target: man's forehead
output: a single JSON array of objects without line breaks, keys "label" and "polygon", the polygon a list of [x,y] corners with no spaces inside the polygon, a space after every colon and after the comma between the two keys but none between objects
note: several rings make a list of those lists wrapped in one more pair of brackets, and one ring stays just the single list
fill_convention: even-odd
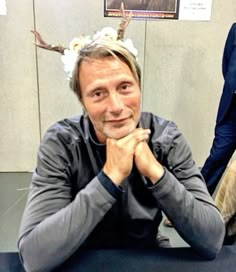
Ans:
[{"label": "man's forehead", "polygon": [[[83,60],[80,65],[80,70],[91,69],[95,69],[96,73],[97,72],[108,69],[117,69],[119,68],[121,70],[118,71],[122,72],[122,69],[128,70],[126,69],[130,70],[129,66],[121,59],[117,57],[109,56],[108,57],[98,58],[94,58]],[[97,69],[99,69],[100,70],[96,70]]]}]

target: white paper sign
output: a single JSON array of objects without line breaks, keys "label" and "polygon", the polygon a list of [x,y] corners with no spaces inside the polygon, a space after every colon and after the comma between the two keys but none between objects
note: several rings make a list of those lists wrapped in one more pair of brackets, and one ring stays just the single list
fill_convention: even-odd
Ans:
[{"label": "white paper sign", "polygon": [[0,15],[6,15],[6,0],[0,0]]},{"label": "white paper sign", "polygon": [[179,20],[184,20],[209,21],[211,18],[212,0],[182,0],[180,1],[179,14]]}]

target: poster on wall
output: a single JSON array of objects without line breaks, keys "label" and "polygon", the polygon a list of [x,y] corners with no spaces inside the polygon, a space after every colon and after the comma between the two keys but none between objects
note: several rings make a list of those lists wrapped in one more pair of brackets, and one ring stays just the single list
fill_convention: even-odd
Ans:
[{"label": "poster on wall", "polygon": [[0,15],[6,15],[6,0],[0,0]]},{"label": "poster on wall", "polygon": [[211,16],[212,0],[104,0],[104,17],[120,17],[120,6],[123,1],[125,10],[133,12],[131,17],[141,19],[166,19],[185,20],[208,21],[210,20]]},{"label": "poster on wall", "polygon": [[104,16],[107,17],[119,17],[120,15],[120,11],[119,11],[122,1],[124,5],[125,10],[132,11],[132,16],[133,18],[154,19],[177,19],[178,17],[178,4],[180,0],[104,0]]}]

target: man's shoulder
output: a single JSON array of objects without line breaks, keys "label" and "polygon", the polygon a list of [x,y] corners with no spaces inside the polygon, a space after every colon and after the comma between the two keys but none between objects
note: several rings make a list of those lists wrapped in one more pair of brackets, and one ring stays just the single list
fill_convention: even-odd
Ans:
[{"label": "man's shoulder", "polygon": [[70,142],[73,141],[78,141],[82,136],[83,138],[83,126],[80,124],[84,121],[82,121],[82,116],[79,115],[74,117],[68,118],[66,118],[56,122],[49,127],[46,131],[43,138],[43,142],[49,139],[53,140],[53,139]]},{"label": "man's shoulder", "polygon": [[167,119],[164,118],[149,112],[143,112],[141,116],[140,126],[144,128],[149,128],[151,131],[152,137],[152,141],[160,142],[163,144],[167,144],[167,145],[171,144],[172,141],[177,138],[182,134],[174,121]]},{"label": "man's shoulder", "polygon": [[170,120],[164,118],[160,116],[150,112],[142,112],[141,117],[141,126],[144,128],[151,128],[157,126],[157,127],[161,127],[176,126],[174,122]]}]

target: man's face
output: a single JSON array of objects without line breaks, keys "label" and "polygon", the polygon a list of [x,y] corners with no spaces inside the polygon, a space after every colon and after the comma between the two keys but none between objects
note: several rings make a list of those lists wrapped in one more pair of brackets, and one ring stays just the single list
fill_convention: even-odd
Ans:
[{"label": "man's face", "polygon": [[136,128],[138,122],[140,117],[140,111],[141,95],[139,85],[126,63],[112,57],[108,57],[101,60],[91,60],[82,62],[80,68],[79,76],[81,91],[82,103],[94,127],[98,140],[103,143],[105,142],[107,137],[118,139],[127,135]]}]

